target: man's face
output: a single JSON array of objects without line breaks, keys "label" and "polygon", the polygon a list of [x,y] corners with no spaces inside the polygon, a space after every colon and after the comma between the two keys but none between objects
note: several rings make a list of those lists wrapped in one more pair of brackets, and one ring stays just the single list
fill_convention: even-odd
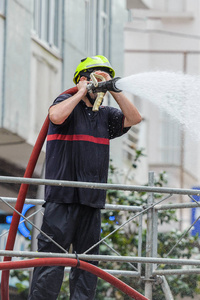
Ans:
[{"label": "man's face", "polygon": [[90,89],[90,91],[88,91],[90,98],[94,101],[95,101],[97,97],[97,93],[93,93]]},{"label": "man's face", "polygon": [[[83,76],[79,79],[82,80],[86,80],[84,81],[92,82],[92,79],[90,77],[91,72],[90,74],[89,72],[85,75],[87,76]],[[92,100],[93,103],[95,101],[97,97],[97,93],[93,93],[91,90],[88,92],[90,97]],[[96,78],[98,82],[102,81],[98,78]],[[96,71],[95,69],[94,74]]]},{"label": "man's face", "polygon": [[[102,76],[107,80],[111,79],[110,74],[106,72],[101,70],[95,69],[97,70],[93,70],[93,72],[86,72],[85,76],[81,76],[81,79],[79,80],[85,80],[89,82],[92,82],[92,78],[91,80],[90,75],[92,73],[97,73],[97,74]],[[92,104],[94,103],[97,97],[97,93],[94,93],[90,90],[87,95],[89,100]],[[98,82],[101,82],[102,80],[100,78],[96,78]]]}]

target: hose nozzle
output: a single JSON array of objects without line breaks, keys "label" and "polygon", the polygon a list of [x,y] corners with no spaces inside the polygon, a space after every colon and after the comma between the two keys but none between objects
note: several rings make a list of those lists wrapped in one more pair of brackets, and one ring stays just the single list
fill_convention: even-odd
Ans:
[{"label": "hose nozzle", "polygon": [[120,78],[121,77],[117,77],[108,81],[103,81],[95,83],[91,83],[87,85],[88,92],[98,93],[101,92],[106,93],[108,91],[119,92],[123,91],[116,87],[116,83]]}]

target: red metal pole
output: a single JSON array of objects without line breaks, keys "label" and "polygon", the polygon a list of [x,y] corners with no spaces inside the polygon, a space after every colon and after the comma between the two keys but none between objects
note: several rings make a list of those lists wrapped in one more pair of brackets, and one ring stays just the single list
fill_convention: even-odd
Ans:
[{"label": "red metal pole", "polygon": [[[1,262],[0,265],[0,270],[5,270],[26,268],[42,266],[66,266],[77,267],[77,261],[76,259],[66,258],[37,258],[39,259],[24,260],[20,261],[6,262]],[[136,300],[148,300],[148,298],[147,298],[138,292],[134,289],[115,277],[101,269],[93,265],[83,261],[79,261],[80,264],[79,264],[78,268],[89,272],[99,277],[108,282],[127,295]]]},{"label": "red metal pole", "polygon": [[[26,178],[31,178],[33,174],[36,164],[47,134],[49,124],[49,120],[48,116],[47,116],[39,134],[29,160],[24,176]],[[18,214],[14,211],[7,240],[6,246],[5,250],[13,250],[17,232],[20,218],[19,214]],[[1,296],[2,300],[9,300],[9,272],[8,270],[6,271],[2,271],[1,284]],[[21,213],[22,211],[26,196],[29,186],[29,184],[21,184],[17,200],[15,207],[15,209]],[[74,87],[62,93],[63,94],[67,93],[72,95],[76,93],[77,91],[77,87]],[[9,261],[12,259],[9,257],[4,257],[4,261]]]}]

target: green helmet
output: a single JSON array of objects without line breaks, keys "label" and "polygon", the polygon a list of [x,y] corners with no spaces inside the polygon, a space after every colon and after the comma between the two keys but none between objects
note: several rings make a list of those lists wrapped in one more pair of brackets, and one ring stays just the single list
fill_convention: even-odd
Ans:
[{"label": "green helmet", "polygon": [[82,59],[80,63],[77,67],[74,76],[73,81],[76,85],[80,79],[81,76],[84,76],[84,71],[85,73],[85,74],[89,72],[90,73],[94,71],[92,70],[101,70],[107,72],[111,75],[112,78],[114,78],[115,74],[115,72],[111,65],[110,64],[107,58],[101,55],[97,55],[95,56],[89,57]]}]

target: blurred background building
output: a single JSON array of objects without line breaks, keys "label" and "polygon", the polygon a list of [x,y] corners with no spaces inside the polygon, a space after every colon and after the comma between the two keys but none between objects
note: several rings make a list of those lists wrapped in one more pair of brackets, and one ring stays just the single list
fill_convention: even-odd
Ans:
[{"label": "blurred background building", "polygon": [[[183,0],[174,1],[168,0],[159,1],[155,0],[135,1],[127,1],[127,9],[129,9],[129,22],[125,24],[124,30],[125,46],[124,54],[125,58],[125,64],[124,71],[126,76],[137,73],[152,71],[167,71],[180,72],[195,75],[199,75],[200,69],[200,2]],[[189,131],[185,131],[179,123],[152,103],[135,98],[144,117],[144,122],[139,127],[144,129],[140,136],[140,142],[142,142],[146,151],[147,156],[144,166],[157,173],[163,170],[167,171],[168,177],[168,187],[192,188],[194,186],[199,186],[200,176],[199,170],[200,166],[199,155],[199,139],[191,135]],[[188,211],[180,212],[180,228],[189,223],[191,217]],[[140,185],[144,177],[144,169],[142,167],[138,177]],[[180,196],[173,199],[182,202],[188,200]]]},{"label": "blurred background building", "polygon": [[[123,76],[124,51],[123,28],[128,16],[125,1],[115,1],[114,6],[112,1],[97,0],[93,1],[83,0],[70,1],[56,0],[25,0],[15,1],[11,0],[5,1],[1,0],[0,13],[0,98],[0,169],[1,175],[23,175],[28,159],[41,127],[47,115],[49,107],[57,95],[67,89],[74,86],[72,79],[76,68],[82,58],[87,56],[101,53],[109,58],[116,71],[117,76]],[[36,169],[35,176],[40,176],[44,159],[43,152]],[[11,187],[1,186],[1,195],[13,195]]]},{"label": "blurred background building", "polygon": [[[147,71],[162,70],[178,71],[199,76],[200,62],[200,2],[195,0],[83,0],[0,0],[0,175],[11,176],[23,176],[31,152],[41,127],[47,115],[49,106],[58,94],[65,90],[74,86],[72,79],[77,65],[83,57],[99,54],[105,55],[110,61],[118,76],[123,77]],[[127,176],[135,157],[135,149],[144,148],[145,157],[142,157],[139,165],[131,182],[135,184],[146,184],[148,180],[148,171],[152,170],[157,173],[163,170],[168,172],[169,187],[188,188],[199,185],[200,174],[199,143],[186,132],[182,130],[181,126],[168,115],[153,104],[133,96],[129,95],[140,111],[144,119],[142,123],[132,128],[127,135],[111,143],[111,157],[114,163],[122,172],[125,176],[121,183],[127,182]],[[16,197],[20,186],[5,184],[0,184],[0,196],[11,197]],[[45,146],[39,158],[34,177],[42,176],[45,154]],[[34,198],[41,194],[35,186],[29,188],[28,197]],[[187,211],[187,215],[180,215],[180,226],[190,223],[190,216]],[[1,214],[10,213],[10,209],[0,203]],[[116,105],[109,96],[105,102],[110,105]],[[176,198],[175,201],[184,201],[184,198]]]}]

